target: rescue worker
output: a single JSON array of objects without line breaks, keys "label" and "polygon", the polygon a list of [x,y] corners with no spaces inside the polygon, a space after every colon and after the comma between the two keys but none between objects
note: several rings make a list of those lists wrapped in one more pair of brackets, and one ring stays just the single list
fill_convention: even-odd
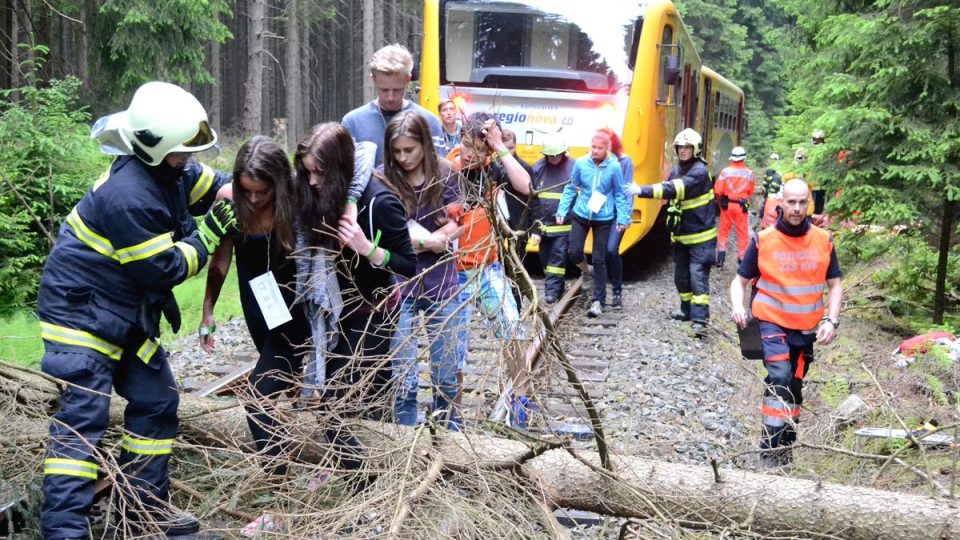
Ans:
[{"label": "rescue worker", "polygon": [[553,305],[565,292],[565,274],[569,236],[571,230],[572,208],[564,220],[564,224],[556,225],[554,217],[560,201],[563,189],[570,177],[575,161],[567,156],[567,146],[561,135],[557,133],[549,136],[544,140],[541,151],[544,156],[533,165],[533,188],[536,193],[532,210],[533,221],[539,224],[539,231],[531,236],[531,244],[539,246],[539,258],[545,274],[545,287],[544,302]]},{"label": "rescue worker", "polygon": [[746,152],[743,147],[738,146],[733,148],[729,159],[731,164],[722,170],[715,184],[714,189],[720,208],[720,221],[716,257],[716,267],[722,267],[725,261],[726,249],[732,226],[736,229],[738,265],[742,258],[748,243],[748,211],[755,184],[753,171],[745,165]]},{"label": "rescue worker", "polygon": [[[216,193],[230,178],[190,159],[192,154],[215,146],[217,138],[199,101],[180,87],[162,82],[148,82],[136,90],[128,110],[99,119],[91,133],[105,153],[117,155],[106,175],[97,181],[70,213],[45,264],[39,287],[38,310],[45,350],[41,367],[45,373],[71,383],[60,394],[60,408],[50,426],[50,440],[44,465],[41,529],[44,540],[90,537],[88,519],[103,458],[98,446],[108,426],[111,388],[127,400],[115,492],[127,521],[120,523],[123,533],[159,532],[172,536],[193,534],[200,528],[196,518],[169,505],[168,463],[177,431],[178,390],[164,351],[157,342],[161,311],[176,332],[181,322],[171,288],[197,273],[235,222],[231,201],[214,202]],[[210,208],[199,226],[193,218]]]},{"label": "rescue worker", "polygon": [[693,322],[695,334],[699,337],[704,337],[709,317],[709,272],[715,261],[717,230],[717,210],[714,201],[713,183],[702,155],[702,139],[695,130],[688,128],[678,133],[673,144],[679,161],[670,174],[668,180],[659,184],[641,186],[631,185],[627,187],[630,192],[642,198],[665,199],[673,201],[668,208],[667,226],[674,246],[675,282],[680,298],[680,311],[672,315],[673,319]]},{"label": "rescue worker", "polygon": [[[825,196],[825,192],[815,176],[806,178],[806,180],[811,190],[811,194],[813,203],[813,209],[812,211],[814,223],[821,223],[826,200]],[[816,146],[824,144],[825,140],[825,135],[822,129],[816,129],[812,132],[811,139],[811,145]]]},{"label": "rescue worker", "polygon": [[[756,294],[752,302],[752,314],[759,322],[767,378],[761,409],[764,430],[761,440],[761,457],[765,465],[775,467],[788,464],[792,459],[790,447],[796,440],[795,424],[799,419],[803,380],[813,360],[813,342],[828,344],[836,337],[842,300],[841,273],[831,234],[811,224],[806,214],[811,192],[802,180],[793,179],[783,186],[782,212],[776,224],[760,233],[758,238],[752,240],[730,288],[733,320],[744,329],[748,318],[744,305],[746,285],[756,278]],[[828,315],[824,318],[823,283],[829,288],[826,307]]]}]

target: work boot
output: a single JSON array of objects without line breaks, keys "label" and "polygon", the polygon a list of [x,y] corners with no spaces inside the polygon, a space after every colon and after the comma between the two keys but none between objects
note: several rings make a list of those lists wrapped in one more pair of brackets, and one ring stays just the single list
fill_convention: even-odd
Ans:
[{"label": "work boot", "polygon": [[596,300],[592,302],[590,309],[588,309],[587,314],[589,317],[594,318],[599,317],[603,312],[601,304],[599,301]]},{"label": "work boot", "polygon": [[200,524],[197,518],[191,513],[181,510],[173,510],[156,516],[156,522],[157,528],[169,538],[194,534],[198,532],[200,528]]},{"label": "work boot", "polygon": [[544,295],[544,301],[547,305],[551,305],[557,302],[557,297],[553,295]]},{"label": "work boot", "polygon": [[622,298],[620,293],[614,293],[612,296],[611,307],[614,308],[621,308],[623,304],[622,303]]},{"label": "work boot", "polygon": [[701,339],[705,338],[707,334],[707,324],[703,321],[693,321],[692,325],[695,338]]},{"label": "work boot", "polygon": [[690,315],[682,311],[675,311],[671,313],[670,318],[677,321],[690,321]]}]

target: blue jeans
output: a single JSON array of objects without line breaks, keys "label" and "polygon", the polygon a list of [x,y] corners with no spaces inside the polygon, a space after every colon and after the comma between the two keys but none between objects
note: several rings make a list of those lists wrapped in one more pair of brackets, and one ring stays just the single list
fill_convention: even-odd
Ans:
[{"label": "blue jeans", "polygon": [[478,270],[463,270],[459,272],[461,313],[461,324],[458,331],[458,365],[461,370],[465,365],[468,352],[469,332],[469,325],[472,318],[474,302],[479,306],[488,326],[493,325],[495,337],[502,339],[523,339],[524,333],[519,318],[519,310],[500,262],[494,262]]},{"label": "blue jeans", "polygon": [[622,293],[623,281],[623,265],[621,256],[619,252],[619,247],[625,231],[618,231],[615,221],[614,225],[610,227],[610,232],[606,250],[606,263],[608,275],[611,283],[613,295],[618,295]]},{"label": "blue jeans", "polygon": [[594,270],[593,275],[593,301],[599,301],[601,305],[605,305],[607,273],[606,262],[606,253],[611,227],[615,228],[614,220],[604,221],[588,221],[575,215],[573,218],[568,251],[570,263],[577,265],[585,260],[584,247],[588,231],[592,230],[593,234],[592,258]]},{"label": "blue jeans", "polygon": [[399,317],[392,348],[396,352],[393,361],[393,371],[397,387],[395,406],[396,423],[406,425],[415,425],[417,418],[418,368],[417,363],[417,342],[413,332],[417,325],[417,315],[423,311],[429,346],[433,389],[433,411],[447,411],[451,422],[459,421],[457,411],[452,411],[452,402],[457,394],[458,333],[457,328],[461,320],[457,309],[459,305],[458,296],[437,302],[427,298],[409,298],[404,300],[399,311]]}]

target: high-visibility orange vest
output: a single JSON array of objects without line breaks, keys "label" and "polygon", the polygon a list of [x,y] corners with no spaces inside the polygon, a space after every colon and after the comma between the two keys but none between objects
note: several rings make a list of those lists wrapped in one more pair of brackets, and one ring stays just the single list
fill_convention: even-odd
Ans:
[{"label": "high-visibility orange vest", "polygon": [[733,162],[731,165],[721,170],[720,176],[716,181],[714,187],[715,193],[718,197],[722,195],[727,195],[730,200],[748,199],[752,196],[755,186],[754,176],[752,170],[748,168],[741,162]]},{"label": "high-visibility orange vest", "polygon": [[778,217],[777,210],[780,206],[781,199],[778,198],[771,195],[766,198],[763,210],[763,214],[760,225],[760,230],[762,231],[775,224]]},{"label": "high-visibility orange vest", "polygon": [[787,236],[773,227],[760,232],[757,244],[758,250],[759,279],[755,285],[757,292],[752,304],[752,313],[760,320],[771,322],[788,329],[801,330],[813,329],[818,325],[825,310],[824,297],[824,287],[832,249],[832,241],[827,231],[811,225],[809,232],[801,237]]}]

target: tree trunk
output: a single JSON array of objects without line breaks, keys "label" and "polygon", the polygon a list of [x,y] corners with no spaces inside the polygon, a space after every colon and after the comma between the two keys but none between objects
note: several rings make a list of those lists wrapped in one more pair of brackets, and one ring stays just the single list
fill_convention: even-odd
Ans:
[{"label": "tree trunk", "polygon": [[[375,50],[375,27],[374,4],[373,0],[363,0],[362,23],[363,49],[363,63],[369,62]],[[363,101],[365,102],[374,99],[374,88],[371,79],[366,76],[366,69],[362,69]]]},{"label": "tree trunk", "polygon": [[[364,422],[354,426],[354,432],[368,447],[382,446],[386,439],[399,446],[418,446],[409,454],[433,452],[442,457],[445,469],[452,472],[468,470],[513,471],[526,477],[538,498],[543,497],[553,505],[623,517],[650,518],[675,521],[682,525],[748,529],[755,533],[802,537],[830,535],[851,540],[886,539],[943,539],[960,537],[960,509],[946,500],[734,470],[720,470],[721,482],[717,483],[711,467],[681,464],[627,456],[612,456],[616,477],[611,477],[599,467],[599,457],[593,452],[580,452],[585,464],[561,449],[547,451],[534,457],[526,443],[486,435],[443,433],[436,440],[418,436],[416,430],[395,425]],[[183,395],[180,407],[182,437],[205,445],[245,449],[251,447],[244,409],[218,401]],[[29,405],[34,412],[53,413],[58,392],[53,382],[33,370],[0,363],[0,399]],[[297,457],[310,462],[325,458],[329,449],[316,441],[324,440],[315,415],[284,411],[293,439],[301,443]],[[45,419],[32,419],[17,423],[18,432],[42,436]],[[118,397],[111,408],[111,422],[122,422],[123,403]],[[22,441],[0,440],[0,451],[11,451],[12,444],[22,450]],[[44,451],[41,445],[34,445],[36,453]]]},{"label": "tree trunk", "polygon": [[286,28],[287,32],[286,46],[285,95],[286,99],[285,114],[287,119],[286,128],[286,150],[292,151],[301,132],[300,123],[301,83],[300,54],[301,45],[299,28],[300,20],[298,11],[299,5],[298,0],[287,0],[287,15]]},{"label": "tree trunk", "polygon": [[953,226],[955,202],[945,198],[943,202],[943,213],[941,225],[939,253],[939,257],[937,266],[933,312],[933,324],[942,324],[945,307],[947,267],[949,256]]},{"label": "tree trunk", "polygon": [[222,106],[223,98],[222,89],[224,85],[221,76],[221,55],[222,45],[214,41],[210,45],[211,74],[214,80],[211,86],[211,97],[210,114],[211,124],[218,133],[222,133]]},{"label": "tree trunk", "polygon": [[[9,55],[10,61],[10,66],[11,88],[17,89],[21,86],[20,76],[19,53],[19,10],[16,9],[16,0],[11,2],[10,31],[10,51]],[[16,98],[16,94],[10,97]]]},{"label": "tree trunk", "polygon": [[242,127],[246,133],[252,134],[262,132],[262,115],[264,44],[265,16],[266,0],[248,0],[247,4],[248,16],[247,41],[247,75],[245,87]]}]

